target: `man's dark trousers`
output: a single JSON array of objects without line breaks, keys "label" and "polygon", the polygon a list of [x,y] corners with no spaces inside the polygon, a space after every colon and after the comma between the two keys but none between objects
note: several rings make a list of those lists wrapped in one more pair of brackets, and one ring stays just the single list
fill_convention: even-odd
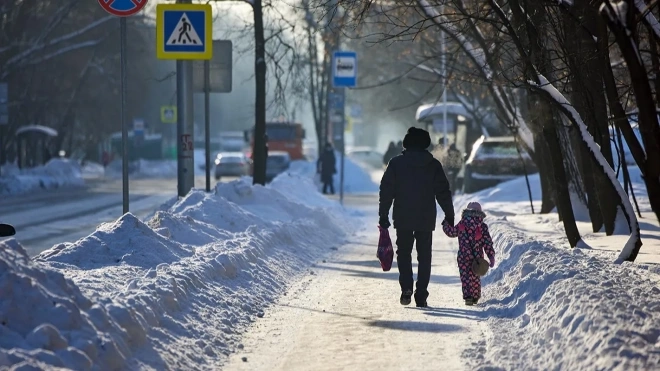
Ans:
[{"label": "man's dark trousers", "polygon": [[418,265],[418,271],[415,298],[416,302],[424,302],[428,296],[428,288],[431,270],[432,246],[432,231],[413,231],[396,229],[397,238],[396,242],[397,248],[397,264],[399,271],[399,281],[402,291],[413,289],[412,250],[414,242],[416,242]]}]

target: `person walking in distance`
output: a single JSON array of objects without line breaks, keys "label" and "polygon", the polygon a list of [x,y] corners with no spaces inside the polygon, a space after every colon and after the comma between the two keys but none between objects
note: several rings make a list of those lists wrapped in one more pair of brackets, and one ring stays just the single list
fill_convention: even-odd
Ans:
[{"label": "person walking in distance", "polygon": [[336,159],[333,147],[331,143],[326,143],[325,148],[317,163],[317,173],[319,173],[321,177],[321,181],[323,184],[322,193],[327,195],[329,187],[330,194],[335,194],[333,179],[334,174],[337,172],[336,167]]},{"label": "person walking in distance", "polygon": [[451,190],[455,194],[457,189],[457,185],[456,183],[457,177],[463,165],[463,157],[461,153],[457,148],[455,143],[452,143],[447,151],[446,160],[444,160],[445,165],[448,171],[448,176]]},{"label": "person walking in distance", "polygon": [[426,130],[411,127],[405,136],[403,142],[404,151],[390,160],[380,183],[379,204],[379,225],[383,228],[390,228],[389,211],[393,204],[393,221],[396,231],[397,263],[399,271],[399,282],[401,290],[400,303],[404,305],[410,305],[413,293],[412,248],[416,242],[418,265],[417,283],[414,297],[417,307],[427,307],[428,289],[431,271],[432,247],[432,236],[436,226],[436,201],[444,212],[446,222],[452,226],[454,221],[454,211],[450,187],[442,165],[427,149],[431,143],[430,135]]},{"label": "person walking in distance", "polygon": [[398,154],[397,152],[397,148],[394,142],[390,141],[389,145],[383,157],[383,165],[386,166],[392,158]]}]

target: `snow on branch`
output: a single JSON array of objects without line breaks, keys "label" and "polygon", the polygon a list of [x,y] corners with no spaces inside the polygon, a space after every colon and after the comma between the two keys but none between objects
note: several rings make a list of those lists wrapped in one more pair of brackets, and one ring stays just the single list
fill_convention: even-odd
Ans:
[{"label": "snow on branch", "polygon": [[647,6],[644,0],[634,0],[634,4],[639,12],[643,17],[644,21],[648,24],[653,31],[656,39],[660,40],[660,24],[654,15]]},{"label": "snow on branch", "polygon": [[[486,81],[495,98],[506,115],[509,122],[517,124],[519,135],[529,149],[534,151],[534,146],[533,135],[519,113],[514,113],[509,109],[506,101],[499,90],[494,85],[492,68],[486,58],[487,52],[482,48],[474,46],[472,42],[466,37],[464,32],[455,27],[446,17],[438,12],[434,6],[430,5],[427,0],[416,0],[419,6],[425,15],[441,29],[452,37],[459,44],[461,48],[473,62],[477,65],[482,76]],[[477,34],[483,39],[483,35],[477,25],[473,24],[473,28]],[[436,73],[438,71],[430,71]]]},{"label": "snow on branch", "polygon": [[[7,70],[9,66],[19,64],[23,60],[31,58],[32,54],[36,53],[48,47],[56,45],[73,39],[84,34],[101,25],[111,20],[117,18],[111,15],[109,15],[92,22],[84,27],[72,32],[50,40],[50,41],[42,43],[36,43],[29,48],[19,53],[7,60],[4,70]],[[5,72],[2,77],[6,77],[7,72]],[[68,46],[64,48],[65,50]]]},{"label": "snow on branch", "polygon": [[615,173],[603,156],[593,138],[589,133],[587,127],[576,110],[560,91],[552,84],[542,74],[538,74],[539,85],[533,81],[529,81],[529,84],[540,89],[550,96],[560,107],[565,116],[578,127],[582,140],[585,142],[599,164],[614,186],[623,204],[628,222],[629,229],[631,234],[616,260],[616,263],[621,263],[630,257],[635,248],[635,244],[639,239],[639,227],[638,222],[628,196],[619,182]]},{"label": "snow on branch", "polygon": [[428,17],[437,25],[443,29],[458,41],[462,48],[468,55],[479,67],[487,81],[492,81],[493,75],[490,66],[487,61],[483,49],[476,47],[464,36],[462,32],[455,27],[449,20],[442,15],[426,0],[418,0],[418,3],[427,17]]},{"label": "snow on branch", "polygon": [[630,44],[634,50],[637,59],[640,65],[643,65],[642,59],[637,44],[633,38],[633,33],[627,23],[628,2],[621,0],[616,3],[613,3],[609,0],[605,0],[601,5],[599,9],[600,13],[608,18],[610,25],[621,27],[625,32],[630,41]]},{"label": "snow on branch", "polygon": [[66,46],[55,51],[35,59],[30,60],[28,63],[30,65],[37,65],[41,63],[61,55],[75,50],[96,46],[103,40],[101,39],[97,40],[91,40],[78,43]]}]

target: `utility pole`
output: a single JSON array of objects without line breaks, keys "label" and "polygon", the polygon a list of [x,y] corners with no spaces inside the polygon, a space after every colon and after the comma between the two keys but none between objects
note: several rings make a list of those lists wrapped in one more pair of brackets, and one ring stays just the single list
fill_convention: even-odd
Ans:
[{"label": "utility pole", "polygon": [[204,83],[205,127],[205,160],[206,192],[211,192],[210,170],[211,166],[210,139],[210,61],[206,60],[204,62]]},{"label": "utility pole", "polygon": [[[178,177],[177,188],[179,197],[185,197],[194,186],[195,175],[194,172],[194,134],[193,77],[193,62],[190,60],[177,60],[176,65],[177,107],[177,127],[178,149],[177,169]],[[180,4],[192,4],[192,0],[176,0]]]},{"label": "utility pole", "polygon": [[129,177],[128,172],[129,162],[128,139],[128,133],[126,113],[126,94],[127,76],[126,71],[127,65],[126,61],[127,27],[127,21],[125,17],[120,17],[120,73],[121,95],[121,105],[120,111],[121,119],[122,141],[122,196],[123,214],[129,213]]},{"label": "utility pole", "polygon": [[[447,119],[447,85],[448,79],[447,79],[446,56],[446,44],[445,35],[444,31],[441,31],[441,66],[443,77],[443,133],[444,141],[443,146],[445,150],[448,146],[448,141],[447,134],[448,136]],[[444,3],[440,5],[440,14],[444,15]]]},{"label": "utility pole", "polygon": [[254,163],[253,170],[253,184],[258,184],[265,185],[266,179],[266,79],[265,39],[264,34],[262,4],[262,0],[253,0],[252,3],[254,18],[255,44],[255,81],[256,85],[255,108],[255,119],[254,136],[253,159]]}]

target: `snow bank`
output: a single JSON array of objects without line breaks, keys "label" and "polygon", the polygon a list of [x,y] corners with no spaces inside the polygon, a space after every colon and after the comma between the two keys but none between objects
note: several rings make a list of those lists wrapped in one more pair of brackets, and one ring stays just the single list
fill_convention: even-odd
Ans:
[{"label": "snow bank", "polygon": [[100,178],[104,177],[105,173],[105,168],[99,163],[91,161],[86,161],[84,165],[81,167],[82,177],[85,179],[93,179]]},{"label": "snow bank", "polygon": [[119,369],[125,365],[123,360],[132,342],[109,313],[110,307],[93,302],[83,295],[78,287],[60,273],[41,265],[31,262],[25,250],[14,240],[0,241],[0,367],[13,365],[17,368],[30,365],[40,369],[51,367],[65,367],[78,370],[90,370],[93,364],[102,365],[107,369]]},{"label": "snow bank", "polygon": [[8,164],[3,166],[0,173],[0,194],[20,194],[40,190],[74,187],[81,187],[85,184],[83,179],[81,167],[76,161],[62,158],[53,158],[43,166],[27,169],[20,169],[14,164]]},{"label": "snow bank", "polygon": [[[379,186],[372,179],[369,170],[358,164],[348,157],[345,157],[344,180],[344,193],[367,193],[378,192]],[[304,161],[293,161],[288,173],[302,175],[309,178],[315,179],[317,189],[320,189],[321,184],[316,173],[316,163]],[[336,154],[337,160],[336,166],[337,172],[334,177],[335,192],[339,193],[340,175],[340,171],[341,163],[340,154]]]},{"label": "snow bank", "polygon": [[[660,269],[657,265],[632,264],[625,262],[621,265],[613,264],[610,258],[592,250],[563,248],[566,244],[554,221],[546,217],[530,215],[524,178],[519,178],[472,195],[460,195],[455,202],[458,211],[470,201],[479,201],[488,215],[487,220],[496,251],[496,265],[483,280],[483,309],[469,312],[486,320],[491,331],[464,355],[473,362],[477,369],[600,370],[655,370],[660,362],[660,290],[658,286]],[[637,196],[644,199],[644,191],[639,169],[630,167],[630,173]],[[540,204],[540,187],[538,175],[530,177],[533,199]]]},{"label": "snow bank", "polygon": [[45,251],[30,261],[15,241],[0,244],[0,319],[11,326],[0,326],[0,367],[26,362],[36,367],[68,367],[74,369],[215,369],[238,344],[240,332],[284,291],[288,280],[305,269],[312,261],[342,242],[355,224],[343,209],[319,195],[310,179],[289,175],[275,180],[271,186],[252,186],[249,177],[220,185],[210,195],[196,189],[144,223],[129,213],[114,222],[101,225],[93,234],[74,243],[63,243]]},{"label": "snow bank", "polygon": [[493,333],[481,342],[468,358],[475,357],[483,369],[490,366],[507,369],[554,369],[645,370],[656,369],[660,361],[659,343],[660,331],[660,290],[657,286],[658,276],[650,275],[647,267],[628,264],[618,265],[587,255],[580,249],[561,249],[539,239],[527,231],[521,231],[501,217],[495,220],[490,218],[489,223],[499,261],[498,266],[484,278],[485,288],[484,314]]}]

